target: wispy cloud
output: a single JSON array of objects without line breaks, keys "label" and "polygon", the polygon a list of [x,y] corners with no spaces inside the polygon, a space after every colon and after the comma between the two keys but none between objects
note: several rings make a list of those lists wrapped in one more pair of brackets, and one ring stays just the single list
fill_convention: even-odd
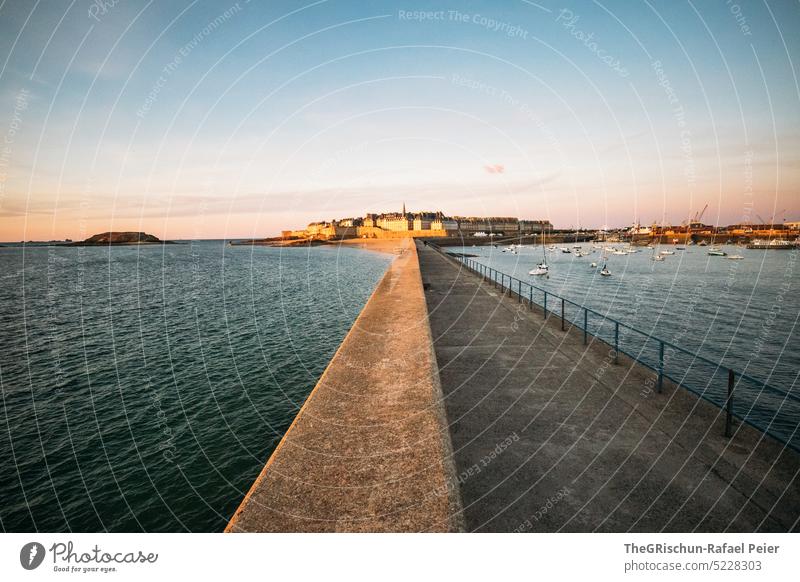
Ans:
[{"label": "wispy cloud", "polygon": [[504,173],[505,169],[504,165],[500,164],[494,164],[490,165],[485,165],[484,168],[485,171],[490,174],[500,174]]}]

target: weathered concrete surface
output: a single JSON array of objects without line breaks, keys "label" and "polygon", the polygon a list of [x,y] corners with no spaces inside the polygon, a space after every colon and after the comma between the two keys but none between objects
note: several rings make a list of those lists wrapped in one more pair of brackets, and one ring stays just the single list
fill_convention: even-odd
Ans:
[{"label": "weathered concrete surface", "polygon": [[441,404],[441,390],[427,322],[427,311],[415,248],[410,239],[366,246],[375,249],[400,251],[293,423],[226,528],[229,532],[248,531],[451,531],[463,529],[448,433]]},{"label": "weathered concrete surface", "polygon": [[459,479],[467,531],[786,531],[798,529],[800,498],[798,455],[748,426],[742,426],[731,441],[722,437],[724,415],[715,407],[682,390],[667,386],[662,394],[646,390],[653,385],[653,374],[623,358],[615,366],[606,344],[583,346],[582,331],[561,332],[559,319],[552,315],[545,325],[541,310],[518,303],[517,297],[503,297],[494,287],[432,250],[420,247],[419,255]]}]

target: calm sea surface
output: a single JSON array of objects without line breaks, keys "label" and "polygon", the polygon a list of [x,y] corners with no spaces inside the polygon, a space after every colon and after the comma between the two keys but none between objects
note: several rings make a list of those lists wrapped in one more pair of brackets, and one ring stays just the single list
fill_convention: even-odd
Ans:
[{"label": "calm sea surface", "polygon": [[[288,249],[229,247],[216,240],[161,247],[71,248],[0,248],[0,384],[0,527],[7,531],[221,531],[319,377],[392,257],[350,249]],[[542,257],[541,247],[525,247],[517,254],[503,253],[500,247],[467,248],[479,261],[642,330],[644,334],[621,330],[621,349],[655,363],[658,337],[755,378],[738,386],[737,413],[798,446],[798,401],[763,388],[762,382],[798,398],[799,351],[800,265],[797,251],[754,251],[726,248],[745,256],[740,262],[706,255],[706,249],[693,247],[655,263],[649,251],[607,258],[612,277],[600,277],[589,262],[602,262],[600,249],[586,257],[548,251],[551,274],[548,280],[526,275]],[[727,372],[668,349],[666,372],[714,400],[724,393]],[[608,340],[614,336],[609,320],[591,315],[589,329]],[[568,306],[567,318],[581,322],[582,310]],[[561,306],[551,299],[551,310]]]},{"label": "calm sea surface", "polygon": [[391,256],[344,248],[291,249],[231,247],[220,241],[202,241],[170,246],[97,248],[0,248],[0,385],[0,528],[6,531],[221,531],[339,345],[391,260]]},{"label": "calm sea surface", "polygon": [[[743,255],[742,261],[707,255],[707,247],[691,246],[682,251],[666,245],[659,248],[676,252],[662,261],[652,261],[653,251],[646,249],[624,255],[605,254],[611,277],[600,277],[604,251],[589,244],[580,245],[588,256],[562,253],[561,247],[574,247],[571,243],[546,252],[550,270],[549,279],[528,274],[544,256],[542,246],[524,246],[515,254],[503,252],[504,246],[466,247],[466,253],[477,255],[473,260],[575,302],[578,307],[566,304],[566,318],[583,327],[584,306],[602,315],[588,314],[589,331],[614,344],[614,318],[644,333],[621,328],[619,335],[620,349],[657,368],[659,359],[659,339],[750,376],[736,383],[735,410],[740,416],[800,448],[800,388],[797,381],[800,374],[800,328],[800,250],[759,251],[724,245],[726,253]],[[665,373],[712,401],[721,402],[727,393],[727,369],[710,364],[667,346],[665,353]],[[551,296],[547,307],[560,314],[561,301]],[[533,301],[542,304],[544,292],[533,290]]]}]

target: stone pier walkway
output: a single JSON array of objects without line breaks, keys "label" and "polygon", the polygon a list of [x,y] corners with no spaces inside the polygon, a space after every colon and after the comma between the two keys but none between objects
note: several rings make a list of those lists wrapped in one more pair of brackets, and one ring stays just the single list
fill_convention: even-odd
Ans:
[{"label": "stone pier walkway", "polygon": [[381,251],[387,246],[400,253],[387,271],[300,412],[232,518],[226,532],[443,532],[464,530],[440,388],[427,320],[426,306],[414,243],[408,239],[366,245]]},{"label": "stone pier walkway", "polygon": [[519,303],[516,297],[504,297],[491,285],[420,242],[419,259],[462,500],[467,531],[716,531],[797,531],[800,512],[800,464],[797,454],[748,426],[741,426],[732,440],[722,437],[724,415],[715,407],[672,385],[659,394],[647,388],[653,386],[652,373],[626,360],[616,366],[605,344],[583,346],[581,331],[562,332],[556,315],[544,323],[541,311]]}]

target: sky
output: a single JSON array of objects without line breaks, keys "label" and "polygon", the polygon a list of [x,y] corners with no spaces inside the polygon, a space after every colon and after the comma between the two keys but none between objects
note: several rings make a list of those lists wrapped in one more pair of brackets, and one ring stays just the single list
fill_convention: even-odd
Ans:
[{"label": "sky", "polygon": [[440,210],[450,215],[505,215],[550,220],[558,228],[620,227],[634,222],[679,224],[707,207],[702,221],[712,224],[800,220],[800,34],[800,5],[797,1],[604,1],[411,2],[318,0],[313,2],[84,0],[64,1],[0,0],[0,241],[78,239],[109,230],[143,231],[168,239],[268,236],[318,220],[362,215],[366,212]]}]

